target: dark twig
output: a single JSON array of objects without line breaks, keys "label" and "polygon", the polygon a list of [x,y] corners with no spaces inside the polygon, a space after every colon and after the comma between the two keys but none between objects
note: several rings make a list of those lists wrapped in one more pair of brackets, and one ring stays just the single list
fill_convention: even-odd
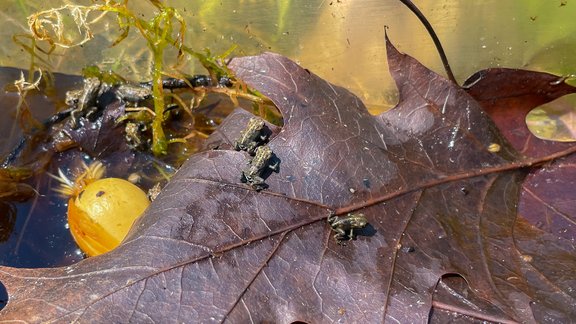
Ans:
[{"label": "dark twig", "polygon": [[406,6],[414,13],[424,26],[430,35],[436,47],[443,64],[449,80],[458,85],[458,84],[451,69],[447,58],[440,41],[438,38],[431,25],[421,11],[409,0],[399,0]]}]

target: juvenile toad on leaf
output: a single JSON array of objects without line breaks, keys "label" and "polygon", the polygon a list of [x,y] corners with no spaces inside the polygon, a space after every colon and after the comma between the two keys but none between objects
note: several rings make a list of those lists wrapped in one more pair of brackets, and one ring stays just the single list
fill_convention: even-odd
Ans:
[{"label": "juvenile toad on leaf", "polygon": [[95,77],[83,79],[83,88],[81,89],[69,91],[67,92],[65,101],[67,105],[76,107],[70,112],[71,116],[72,128],[76,128],[80,116],[89,115],[95,111],[96,99],[101,88],[101,81]]},{"label": "juvenile toad on leaf", "polygon": [[342,216],[328,215],[328,222],[335,233],[334,237],[339,245],[345,245],[344,240],[352,240],[354,236],[353,229],[360,229],[364,228],[368,224],[367,220],[364,215],[365,214],[360,213],[356,214],[352,213],[348,213],[346,216]]},{"label": "juvenile toad on leaf", "polygon": [[250,155],[254,155],[255,151],[258,146],[262,144],[266,141],[267,137],[263,132],[265,125],[264,121],[260,118],[256,117],[252,117],[248,122],[246,128],[241,131],[239,138],[235,141],[234,145],[234,149],[238,151],[243,150],[247,151]]},{"label": "juvenile toad on leaf", "polygon": [[273,153],[269,146],[260,146],[256,148],[254,159],[253,157],[248,166],[242,171],[242,182],[246,182],[250,184],[254,189],[258,191],[264,189],[266,186],[262,177],[262,175],[267,168],[271,169],[276,171],[278,167],[278,163],[276,162],[272,164],[270,161],[272,157]]},{"label": "juvenile toad on leaf", "polygon": [[72,108],[70,115],[72,128],[77,128],[80,117],[86,116],[88,118],[98,110],[98,98],[114,88],[116,97],[120,100],[126,103],[136,103],[150,98],[152,94],[151,89],[142,85],[126,83],[118,84],[113,84],[101,81],[97,76],[83,79],[83,88],[69,91],[66,94],[65,103]]}]

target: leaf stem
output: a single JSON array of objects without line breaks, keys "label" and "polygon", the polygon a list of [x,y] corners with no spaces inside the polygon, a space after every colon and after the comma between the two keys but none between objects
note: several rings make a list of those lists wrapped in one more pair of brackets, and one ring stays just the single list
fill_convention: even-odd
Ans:
[{"label": "leaf stem", "polygon": [[408,9],[414,13],[424,26],[430,35],[436,47],[448,77],[448,79],[457,85],[459,85],[452,71],[447,58],[440,41],[436,34],[431,25],[422,12],[409,0],[400,0]]}]

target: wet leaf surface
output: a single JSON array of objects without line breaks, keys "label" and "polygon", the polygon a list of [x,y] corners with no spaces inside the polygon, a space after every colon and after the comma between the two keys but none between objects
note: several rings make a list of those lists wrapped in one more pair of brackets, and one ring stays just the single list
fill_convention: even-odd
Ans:
[{"label": "wet leaf surface", "polygon": [[540,157],[569,148],[573,144],[543,140],[539,139],[530,132],[525,121],[526,115],[533,109],[562,96],[576,92],[576,88],[565,83],[565,78],[546,73],[515,69],[493,68],[477,72],[463,83],[469,94],[476,99],[496,123],[506,138],[518,151],[527,156],[534,157]]},{"label": "wet leaf surface", "polygon": [[[411,322],[448,319],[448,311],[468,318],[503,322],[566,321],[575,316],[576,293],[571,289],[576,264],[573,229],[559,221],[573,221],[570,169],[574,147],[535,159],[523,157],[511,146],[479,104],[464,90],[433,73],[408,56],[400,54],[388,43],[389,63],[400,92],[400,104],[392,110],[377,116],[370,115],[359,99],[346,90],[325,81],[286,58],[272,53],[234,59],[229,66],[242,80],[274,101],[285,117],[282,129],[271,128],[274,135],[269,144],[280,163],[279,171],[266,174],[267,189],[257,192],[239,180],[250,156],[230,149],[250,115],[240,111],[233,113],[209,142],[210,149],[191,156],[136,224],[123,244],[113,252],[66,267],[50,269],[0,268],[0,279],[9,293],[9,303],[0,315],[3,320],[51,321],[172,322],[209,321],[254,322],[385,321]],[[331,211],[341,216],[353,211],[365,214],[369,222],[347,246],[338,245],[326,220]],[[544,196],[561,181],[565,181],[556,195]],[[558,220],[541,227],[535,218]],[[532,204],[549,211],[536,213]],[[540,199],[528,201],[527,192]],[[529,209],[530,217],[524,216],[522,208]],[[551,187],[536,190],[549,181]]]}]

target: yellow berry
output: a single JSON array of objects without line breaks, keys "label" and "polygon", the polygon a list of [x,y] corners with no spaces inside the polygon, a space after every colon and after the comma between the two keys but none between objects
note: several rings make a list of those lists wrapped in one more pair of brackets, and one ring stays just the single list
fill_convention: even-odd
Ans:
[{"label": "yellow berry", "polygon": [[105,178],[90,183],[76,196],[70,198],[68,206],[68,220],[71,232],[79,247],[89,256],[93,256],[105,253],[117,247],[127,234],[133,223],[149,205],[149,201],[144,191],[128,181],[117,178]]}]

